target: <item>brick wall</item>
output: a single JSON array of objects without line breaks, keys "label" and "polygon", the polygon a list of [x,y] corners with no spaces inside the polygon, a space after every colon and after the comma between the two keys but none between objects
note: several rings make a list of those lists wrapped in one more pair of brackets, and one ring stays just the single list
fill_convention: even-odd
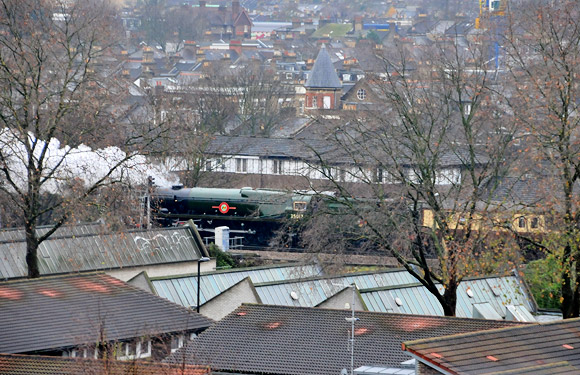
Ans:
[{"label": "brick wall", "polygon": [[426,365],[420,362],[419,362],[417,371],[416,375],[439,375],[442,373],[438,371],[429,366]]}]

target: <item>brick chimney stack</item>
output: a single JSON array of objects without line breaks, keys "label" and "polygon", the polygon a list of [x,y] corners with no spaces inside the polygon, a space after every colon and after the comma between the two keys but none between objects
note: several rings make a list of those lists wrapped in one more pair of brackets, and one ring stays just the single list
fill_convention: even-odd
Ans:
[{"label": "brick chimney stack", "polygon": [[233,0],[232,3],[232,12],[234,19],[240,12],[240,4],[239,0]]}]

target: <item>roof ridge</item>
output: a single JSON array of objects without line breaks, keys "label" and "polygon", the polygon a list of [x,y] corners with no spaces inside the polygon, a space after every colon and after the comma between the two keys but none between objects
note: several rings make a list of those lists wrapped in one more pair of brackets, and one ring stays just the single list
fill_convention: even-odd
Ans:
[{"label": "roof ridge", "polygon": [[70,278],[83,276],[82,277],[107,274],[101,270],[95,270],[93,271],[82,271],[71,273],[65,273],[53,274],[41,275],[40,277],[34,278],[23,277],[15,278],[11,278],[7,280],[0,281],[0,286],[5,285],[9,285],[19,283],[28,283],[32,282],[49,280]]},{"label": "roof ridge", "polygon": [[[200,276],[206,276],[218,274],[223,274],[240,272],[258,270],[262,270],[276,268],[283,268],[303,266],[313,266],[316,264],[308,263],[301,263],[303,262],[293,263],[289,262],[283,264],[269,265],[254,267],[234,268],[204,272],[200,272]],[[182,278],[197,277],[197,272],[193,273],[175,275],[165,276],[150,277],[150,281],[168,280],[172,280]]]},{"label": "roof ridge", "polygon": [[[528,323],[499,320],[495,320],[471,318],[452,316],[420,315],[414,314],[389,312],[371,311],[355,310],[357,314],[391,316],[389,317],[403,318],[407,318],[409,317],[421,319],[446,320],[453,320],[467,322],[481,323],[481,322],[505,324],[509,328],[519,328],[523,326],[537,325],[539,323]],[[235,313],[244,306],[251,307],[275,308],[288,310],[293,309],[298,309],[311,311],[338,312],[347,312],[351,311],[350,309],[330,308],[299,306],[276,305],[270,304],[246,303],[242,303],[239,307],[230,314],[231,315]],[[485,330],[486,332],[490,330]]]},{"label": "roof ridge", "polygon": [[507,327],[491,329],[483,331],[457,334],[449,335],[438,337],[402,342],[403,348],[410,346],[436,342],[444,340],[466,337],[472,336],[492,334],[498,332],[502,332],[510,330],[514,330],[525,329],[526,327],[537,326],[545,326],[553,324],[560,324],[569,322],[573,320],[580,320],[580,317],[575,319],[568,319],[559,321],[542,323],[541,322],[529,323],[519,322],[518,321],[519,325]]}]

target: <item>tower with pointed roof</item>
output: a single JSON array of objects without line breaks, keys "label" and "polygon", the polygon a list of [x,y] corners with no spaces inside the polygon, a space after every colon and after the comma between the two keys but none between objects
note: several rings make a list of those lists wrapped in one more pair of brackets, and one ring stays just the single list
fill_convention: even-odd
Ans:
[{"label": "tower with pointed roof", "polygon": [[306,109],[337,109],[340,99],[342,88],[342,84],[335,70],[329,54],[323,44],[316,59],[307,81],[304,86],[306,90]]}]

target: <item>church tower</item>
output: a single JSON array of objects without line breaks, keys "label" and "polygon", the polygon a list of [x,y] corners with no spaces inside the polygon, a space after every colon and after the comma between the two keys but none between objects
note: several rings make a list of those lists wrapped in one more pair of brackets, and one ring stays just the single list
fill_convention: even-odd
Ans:
[{"label": "church tower", "polygon": [[330,57],[326,49],[324,43],[320,50],[308,79],[304,86],[306,90],[306,109],[337,109],[339,105],[342,91],[342,84],[335,70]]}]

